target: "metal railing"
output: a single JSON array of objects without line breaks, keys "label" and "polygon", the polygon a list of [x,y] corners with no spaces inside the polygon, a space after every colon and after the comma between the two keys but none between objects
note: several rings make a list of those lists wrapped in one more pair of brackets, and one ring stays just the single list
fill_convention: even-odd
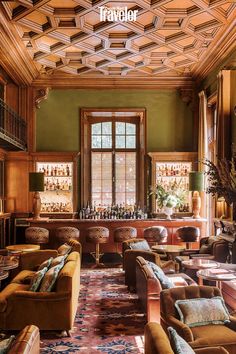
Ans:
[{"label": "metal railing", "polygon": [[10,150],[14,150],[14,146],[18,150],[26,150],[27,142],[27,123],[15,112],[0,98],[0,137],[2,145]]}]

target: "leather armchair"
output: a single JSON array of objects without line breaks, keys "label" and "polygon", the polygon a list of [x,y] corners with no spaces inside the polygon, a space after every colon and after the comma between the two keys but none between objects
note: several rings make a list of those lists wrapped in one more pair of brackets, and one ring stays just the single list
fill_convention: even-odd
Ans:
[{"label": "leather armchair", "polygon": [[218,236],[212,236],[210,237],[205,237],[200,239],[200,246],[199,250],[187,250],[181,253],[181,256],[176,257],[176,261],[178,262],[180,266],[180,270],[182,270],[182,261],[191,258],[203,258],[211,260],[216,260],[214,261],[224,263],[226,262],[228,257],[229,257],[229,250],[228,243],[226,240],[222,239]]},{"label": "leather armchair", "polygon": [[179,316],[175,307],[175,302],[180,299],[210,298],[221,295],[220,288],[208,286],[189,286],[187,287],[182,287],[163,290],[160,295],[161,324],[165,330],[171,325],[178,333],[182,337],[190,344],[193,349],[202,348],[206,346],[222,346],[231,354],[236,354],[236,317],[230,316],[230,324],[210,324],[202,326],[198,326],[190,327],[179,320]]},{"label": "leather armchair", "polygon": [[17,336],[13,343],[13,344],[8,352],[8,354],[39,354],[40,350],[40,336],[39,329],[37,326],[33,325],[27,325]]},{"label": "leather armchair", "polygon": [[[174,354],[174,352],[172,348],[169,340],[165,332],[159,323],[150,322],[145,326],[144,341],[145,354]],[[228,352],[227,350],[222,347],[204,347],[206,348],[195,349],[195,353],[198,354],[227,354]]]},{"label": "leather armchair", "polygon": [[130,291],[134,291],[136,288],[136,258],[139,256],[143,257],[145,260],[150,261],[156,264],[162,268],[165,273],[171,272],[175,272],[175,267],[176,263],[175,262],[171,260],[164,262],[162,262],[159,255],[158,254],[151,251],[136,250],[132,249],[127,249],[124,253],[124,263],[125,279],[125,283],[128,287]]},{"label": "leather armchair", "polygon": [[[143,257],[138,256],[136,259],[136,288],[137,294],[143,310],[146,317],[147,322],[152,321],[160,323],[160,294],[162,290],[161,284],[157,277],[154,274],[152,270],[148,265],[146,261]],[[197,285],[190,277],[185,274],[181,273],[175,273],[171,274],[167,274],[171,281],[171,278],[175,277],[182,278],[184,285]],[[179,284],[175,286],[184,286]]]}]

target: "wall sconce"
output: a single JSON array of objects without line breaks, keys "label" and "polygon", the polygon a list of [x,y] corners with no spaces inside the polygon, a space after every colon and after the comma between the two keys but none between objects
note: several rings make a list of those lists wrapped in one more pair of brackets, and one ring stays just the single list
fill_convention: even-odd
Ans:
[{"label": "wall sconce", "polygon": [[200,218],[201,202],[201,198],[199,192],[203,191],[204,183],[204,176],[203,172],[198,172],[194,171],[189,173],[189,191],[191,191],[193,192],[192,197],[192,205],[193,217],[196,218]]},{"label": "wall sconce", "polygon": [[30,172],[29,175],[29,191],[32,192],[36,192],[34,193],[33,202],[33,217],[34,219],[38,219],[40,218],[41,204],[40,191],[44,191],[44,173],[38,172]]}]

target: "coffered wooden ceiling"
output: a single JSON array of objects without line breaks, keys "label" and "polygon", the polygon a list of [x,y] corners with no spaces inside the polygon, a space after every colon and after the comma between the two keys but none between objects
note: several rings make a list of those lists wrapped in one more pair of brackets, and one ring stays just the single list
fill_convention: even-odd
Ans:
[{"label": "coffered wooden ceiling", "polygon": [[[14,28],[13,32],[16,43],[20,42],[24,54],[29,57],[37,72],[35,79],[46,75],[53,76],[66,74],[72,77],[102,77],[120,78],[187,77],[194,77],[207,71],[207,67],[221,58],[229,50],[233,50],[231,41],[235,43],[236,1],[208,0],[139,0],[129,1],[81,0],[20,0],[18,1],[1,1],[1,11],[7,20]],[[138,10],[137,22],[100,22],[99,13],[99,7],[104,5],[108,7],[126,7],[133,10]]]}]

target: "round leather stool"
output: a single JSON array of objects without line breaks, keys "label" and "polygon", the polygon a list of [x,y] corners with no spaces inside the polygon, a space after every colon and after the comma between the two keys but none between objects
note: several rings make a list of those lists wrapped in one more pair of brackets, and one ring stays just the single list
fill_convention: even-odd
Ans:
[{"label": "round leather stool", "polygon": [[58,227],[55,232],[55,238],[58,245],[60,245],[69,241],[69,239],[72,239],[79,240],[80,232],[77,228],[73,227],[65,226],[67,227]]},{"label": "round leather stool", "polygon": [[91,227],[87,229],[86,240],[86,242],[95,244],[95,252],[91,252],[91,254],[95,259],[96,262],[95,267],[104,266],[102,265],[104,264],[100,263],[100,259],[103,254],[101,253],[100,252],[100,244],[103,243],[107,243],[109,239],[109,230],[105,227]]},{"label": "round leather stool", "polygon": [[153,226],[145,229],[144,228],[143,235],[144,237],[147,241],[148,242],[156,244],[165,242],[168,235],[167,229],[163,226]]},{"label": "round leather stool", "polygon": [[126,226],[128,227],[120,227],[115,229],[114,232],[114,241],[116,244],[116,249],[118,254],[122,255],[122,251],[120,250],[119,252],[119,244],[129,239],[136,238],[137,236],[137,232],[136,228]]},{"label": "round leather stool", "polygon": [[181,227],[176,230],[176,235],[181,241],[186,243],[186,249],[191,249],[191,243],[198,241],[200,234],[200,229],[196,227],[192,226],[183,226],[185,227]]},{"label": "round leather stool", "polygon": [[48,244],[49,240],[49,230],[46,229],[41,227],[28,227],[25,231],[25,241],[27,244],[31,244],[42,245]]}]

